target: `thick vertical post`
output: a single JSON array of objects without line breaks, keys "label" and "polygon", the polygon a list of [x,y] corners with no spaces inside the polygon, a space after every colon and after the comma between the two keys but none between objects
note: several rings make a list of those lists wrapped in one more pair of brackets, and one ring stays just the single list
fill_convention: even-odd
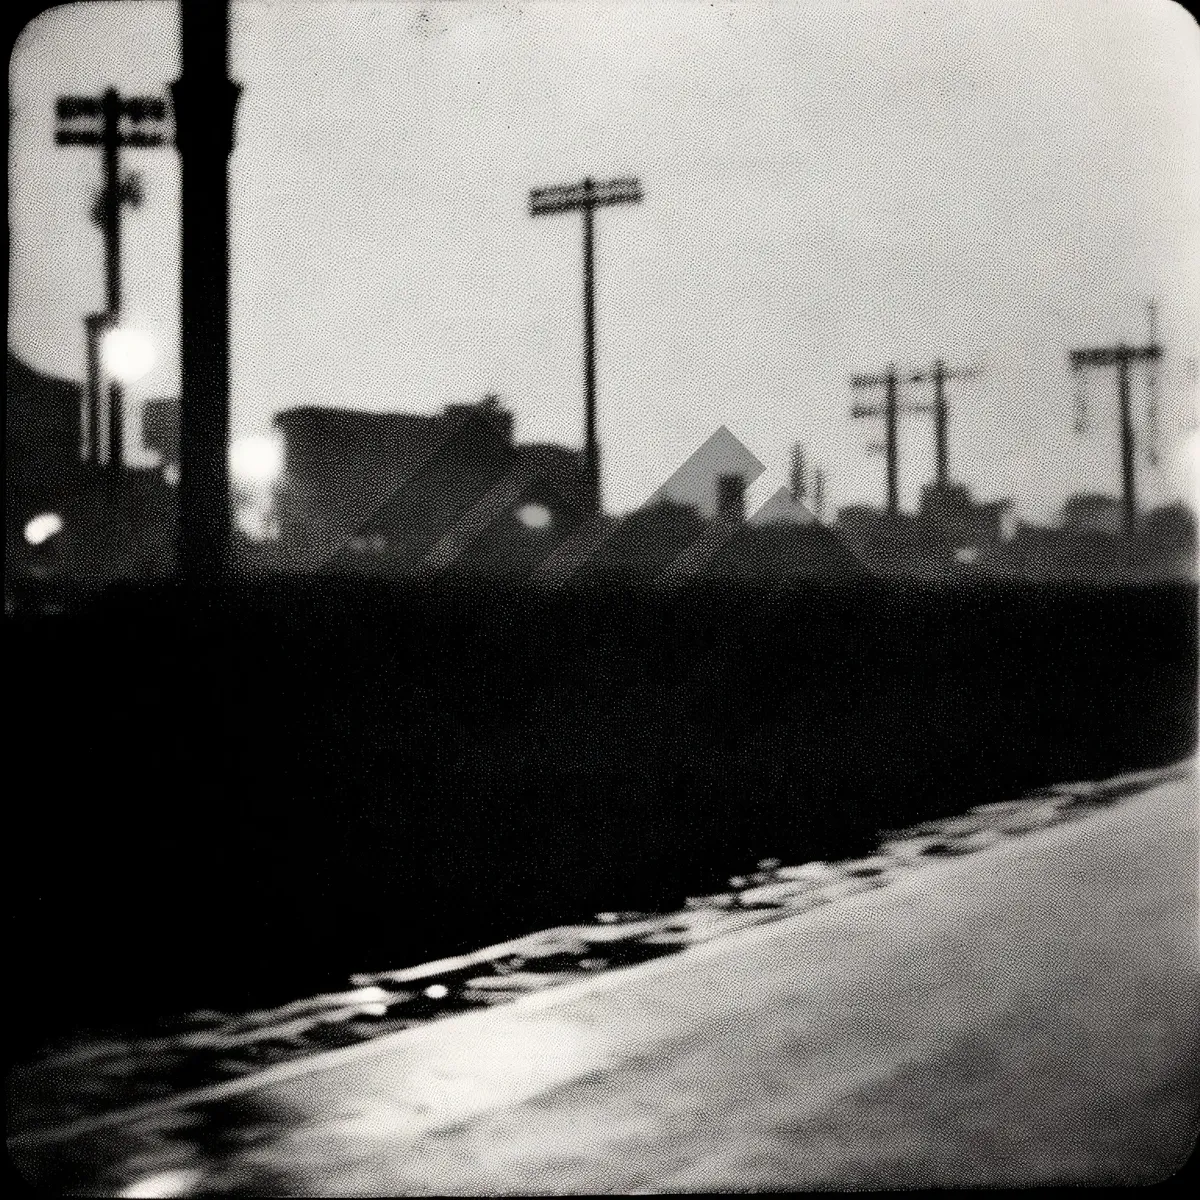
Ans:
[{"label": "thick vertical post", "polygon": [[184,577],[195,582],[219,579],[227,565],[230,523],[228,470],[229,336],[228,160],[232,150],[238,87],[228,77],[229,4],[180,0],[182,72],[171,88],[181,175],[181,387],[179,568]]},{"label": "thick vertical post", "polygon": [[115,481],[120,477],[123,471],[123,386],[118,380],[110,380],[107,399],[108,411],[108,468]]},{"label": "thick vertical post", "polygon": [[114,380],[109,383],[108,406],[108,438],[109,474],[114,485],[120,480],[123,466],[123,448],[124,432],[122,391],[118,382]]},{"label": "thick vertical post", "polygon": [[106,314],[90,314],[85,317],[87,363],[87,387],[85,429],[84,433],[86,450],[85,463],[98,466],[101,462],[100,429],[100,366],[99,343],[106,321]]},{"label": "thick vertical post", "polygon": [[[103,120],[103,196],[102,205],[105,247],[106,277],[107,326],[111,328],[119,324],[121,312],[121,263],[119,158],[121,101],[115,89],[107,89],[102,98]],[[122,418],[123,396],[120,382],[111,381],[106,399],[108,410],[108,471],[115,486],[122,470]]]},{"label": "thick vertical post", "polygon": [[886,380],[885,425],[885,446],[887,465],[888,512],[890,517],[895,517],[899,511],[898,488],[898,452],[897,435],[898,413],[898,385],[896,368],[893,366],[888,369]]},{"label": "thick vertical post", "polygon": [[119,317],[121,308],[120,285],[120,190],[118,152],[120,141],[120,125],[121,103],[117,91],[109,88],[102,96],[103,129],[102,134],[103,164],[103,182],[102,211],[106,258],[106,300],[108,313],[114,320]]},{"label": "thick vertical post", "polygon": [[1124,529],[1127,534],[1133,534],[1136,522],[1136,507],[1134,453],[1134,438],[1131,409],[1129,365],[1129,357],[1122,348],[1118,352],[1117,363],[1120,412],[1123,490],[1123,507]]},{"label": "thick vertical post", "polygon": [[945,390],[947,371],[943,361],[938,360],[934,367],[933,373],[935,392],[934,404],[936,467],[936,479],[939,492],[944,492],[948,485],[948,455],[947,436],[948,414]]},{"label": "thick vertical post", "polygon": [[[582,210],[583,222],[583,237],[585,400],[585,464],[587,497],[591,513],[599,514],[601,506],[596,409],[595,291],[594,274],[594,218],[592,204],[585,202]],[[588,178],[584,183],[585,194],[589,199],[594,184]]]}]

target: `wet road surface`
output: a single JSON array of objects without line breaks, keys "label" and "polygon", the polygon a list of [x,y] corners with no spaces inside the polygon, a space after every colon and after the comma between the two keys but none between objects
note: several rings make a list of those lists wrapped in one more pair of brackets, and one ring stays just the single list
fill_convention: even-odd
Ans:
[{"label": "wet road surface", "polygon": [[337,1064],[275,1080],[208,1112],[178,1114],[177,1124],[211,1130],[203,1156],[146,1154],[160,1190],[259,1195],[557,1193],[1152,1182],[1173,1174],[1194,1146],[1198,1090],[1197,804],[1194,773],[1073,821],[995,843],[966,858],[928,861],[881,889],[732,934],[673,956],[357,1047]]}]

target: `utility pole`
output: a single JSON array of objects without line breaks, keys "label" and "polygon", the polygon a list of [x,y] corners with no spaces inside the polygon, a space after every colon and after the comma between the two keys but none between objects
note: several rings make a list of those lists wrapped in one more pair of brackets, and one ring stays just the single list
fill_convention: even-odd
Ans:
[{"label": "utility pole", "polygon": [[594,211],[597,207],[621,203],[638,203],[643,197],[640,182],[636,179],[619,179],[597,184],[588,177],[580,184],[534,189],[530,191],[529,209],[531,216],[546,215],[578,210],[583,214],[585,427],[585,483],[589,508],[592,515],[599,515],[603,507],[596,422],[595,307],[594,290]]},{"label": "utility pole", "polygon": [[799,442],[793,445],[789,481],[789,492],[793,502],[801,502],[806,498],[807,492],[805,464],[803,448]]},{"label": "utility pole", "polygon": [[[871,449],[881,448],[886,455],[887,471],[887,510],[890,517],[897,517],[899,510],[898,485],[898,450],[897,439],[899,412],[899,388],[900,382],[895,365],[890,365],[883,375],[853,375],[850,381],[852,387],[859,389],[885,387],[885,399],[882,406],[874,405],[854,404],[851,410],[851,416],[856,419],[882,417],[884,424],[884,442],[878,447],[873,445]],[[922,377],[914,376],[904,382],[912,382]]]},{"label": "utility pole", "polygon": [[1118,398],[1121,440],[1121,457],[1124,529],[1127,535],[1134,531],[1137,520],[1134,434],[1131,407],[1130,384],[1130,364],[1141,361],[1154,362],[1162,358],[1162,347],[1154,342],[1145,345],[1131,347],[1120,343],[1114,346],[1070,351],[1069,361],[1073,371],[1080,372],[1088,366],[1116,367],[1118,378]]},{"label": "utility pole", "polygon": [[179,80],[171,85],[181,177],[181,382],[179,570],[192,583],[221,579],[227,566],[230,535],[228,455],[229,395],[229,207],[228,164],[234,141],[234,118],[240,88],[228,76],[229,40],[229,0],[179,0],[182,68]]},{"label": "utility pole", "polygon": [[[100,147],[102,154],[103,184],[92,216],[104,234],[106,313],[86,318],[88,365],[88,429],[85,436],[91,462],[98,463],[100,390],[98,354],[98,340],[108,328],[116,328],[121,316],[121,256],[120,213],[123,205],[137,205],[142,197],[135,178],[120,177],[119,151],[122,147],[149,148],[164,145],[165,137],[161,124],[166,118],[166,103],[159,97],[121,98],[117,90],[109,88],[99,97],[65,96],[57,98],[56,113],[59,123],[54,136],[57,144]],[[113,380],[109,388],[109,426],[108,463],[114,479],[120,474],[123,459],[122,412],[123,397],[119,382]]]},{"label": "utility pole", "polygon": [[101,396],[100,359],[100,342],[109,324],[108,313],[93,313],[85,316],[85,325],[87,364],[86,407],[83,433],[85,462],[98,467],[101,462],[100,419]]},{"label": "utility pole", "polygon": [[822,522],[824,518],[825,500],[825,470],[818,468],[814,471],[813,490],[813,512],[818,522]]},{"label": "utility pole", "polygon": [[[1157,374],[1152,363],[1148,366],[1147,381],[1147,423],[1146,454],[1147,462],[1152,466],[1158,466],[1159,422],[1157,383]],[[1157,345],[1156,325],[1157,305],[1152,299],[1147,305],[1148,329],[1148,345]]]},{"label": "utility pole", "polygon": [[948,461],[948,407],[945,386],[949,380],[972,379],[981,373],[974,369],[953,372],[948,369],[943,361],[939,358],[929,371],[912,375],[910,382],[932,381],[934,386],[934,398],[932,404],[917,404],[909,406],[909,411],[920,412],[932,412],[934,417],[936,476],[936,485],[939,492],[945,492],[949,484]]}]

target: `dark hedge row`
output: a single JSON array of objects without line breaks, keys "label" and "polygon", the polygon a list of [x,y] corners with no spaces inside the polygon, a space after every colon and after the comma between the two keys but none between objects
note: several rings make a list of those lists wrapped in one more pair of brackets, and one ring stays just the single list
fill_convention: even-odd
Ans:
[{"label": "dark hedge row", "polygon": [[278,1002],[345,979],[351,971],[393,967],[607,908],[672,905],[767,854],[795,860],[867,851],[877,829],[954,811],[1045,783],[1163,764],[1195,748],[1196,588],[1182,585],[1134,589],[923,589],[879,583],[766,592],[747,588],[666,593],[377,588],[295,580],[203,596],[170,590],[114,592],[87,610],[45,620],[7,620],[12,781],[23,758],[29,782],[9,792],[25,828],[10,843],[11,949],[33,1021],[53,1027],[184,1008]]}]

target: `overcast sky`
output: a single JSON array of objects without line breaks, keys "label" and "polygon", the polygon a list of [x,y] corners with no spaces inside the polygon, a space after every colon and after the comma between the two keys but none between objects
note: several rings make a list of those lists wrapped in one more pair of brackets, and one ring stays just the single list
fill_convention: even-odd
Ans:
[{"label": "overcast sky", "polygon": [[[236,434],[266,431],[273,410],[302,402],[435,412],[445,403],[497,390],[516,411],[519,437],[578,445],[583,437],[581,236],[578,216],[528,218],[529,187],[636,174],[644,183],[644,204],[603,210],[597,220],[599,406],[608,505],[619,510],[638,504],[723,422],[769,467],[750,495],[760,501],[786,480],[789,444],[800,439],[827,469],[832,505],[883,500],[883,459],[865,450],[877,431],[848,418],[850,372],[925,366],[936,355],[987,374],[952,387],[951,472],[986,498],[1012,496],[1026,517],[1048,518],[1070,492],[1118,488],[1114,376],[1098,371],[1087,384],[1098,429],[1084,442],[1075,437],[1068,349],[1144,337],[1147,299],[1157,298],[1168,357],[1160,373],[1165,462],[1142,471],[1147,500],[1173,499],[1186,489],[1184,440],[1195,417],[1200,296],[1200,28],[1171,0],[1015,0],[980,2],[654,3],[235,3],[232,72],[243,86],[232,175],[232,415]],[[28,26],[10,61],[10,347],[42,371],[83,378],[83,314],[103,305],[101,238],[86,216],[101,168],[96,151],[53,145],[53,100],[60,92],[162,94],[179,69],[175,4],[133,1],[60,6]],[[146,204],[125,216],[125,298],[129,318],[153,330],[161,366],[130,390],[131,401],[177,393],[178,164],[171,147],[124,153],[145,179]],[[901,443],[902,502],[910,507],[933,468],[930,418],[909,416]]]}]

